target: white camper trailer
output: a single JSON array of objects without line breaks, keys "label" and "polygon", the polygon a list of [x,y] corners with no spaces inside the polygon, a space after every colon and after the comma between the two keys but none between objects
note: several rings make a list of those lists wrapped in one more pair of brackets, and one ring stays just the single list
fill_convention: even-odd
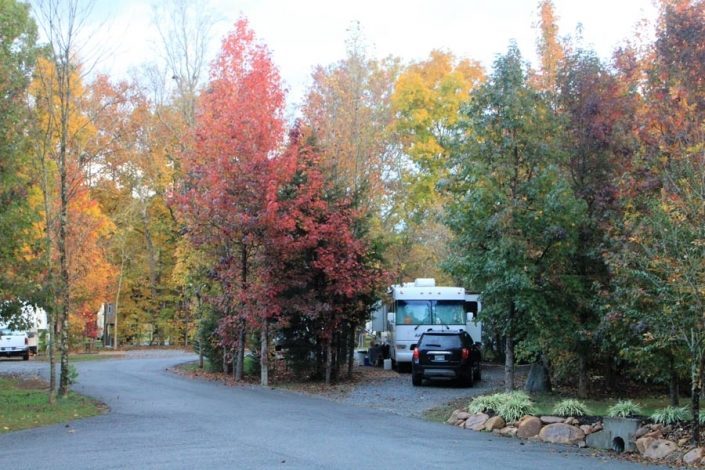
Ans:
[{"label": "white camper trailer", "polygon": [[384,333],[389,344],[389,354],[393,363],[400,369],[406,369],[410,367],[414,349],[422,333],[429,330],[443,330],[468,331],[475,342],[481,341],[481,325],[477,318],[481,308],[480,296],[476,294],[467,294],[463,287],[435,286],[435,279],[421,278],[411,283],[391,286],[391,302],[384,304],[380,303],[377,309],[373,312],[372,327],[374,331]]}]

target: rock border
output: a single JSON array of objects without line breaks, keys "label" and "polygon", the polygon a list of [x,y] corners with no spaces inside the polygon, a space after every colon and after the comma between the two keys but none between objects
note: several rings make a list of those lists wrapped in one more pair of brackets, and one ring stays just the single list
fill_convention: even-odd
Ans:
[{"label": "rock border", "polygon": [[[581,424],[579,418],[571,417],[566,418],[554,416],[537,416],[527,415],[515,422],[507,422],[499,416],[483,413],[472,414],[460,409],[455,409],[447,420],[448,424],[465,429],[481,432],[491,432],[497,436],[556,444],[576,446],[580,448],[588,447],[586,437],[603,430],[603,422],[599,421],[589,424]],[[671,465],[705,465],[705,447],[693,447],[684,439],[677,443],[663,438],[669,428],[660,424],[645,424],[634,433],[633,440],[639,455],[650,461],[664,463]]]}]

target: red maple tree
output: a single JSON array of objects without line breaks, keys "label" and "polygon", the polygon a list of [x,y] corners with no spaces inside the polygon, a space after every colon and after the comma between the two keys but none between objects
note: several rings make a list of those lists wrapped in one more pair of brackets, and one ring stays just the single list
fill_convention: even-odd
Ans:
[{"label": "red maple tree", "polygon": [[258,324],[258,315],[262,310],[261,281],[256,274],[255,263],[262,244],[267,189],[271,180],[272,155],[280,144],[282,135],[284,95],[278,73],[265,46],[257,41],[246,20],[242,18],[236,22],[234,30],[224,39],[219,56],[212,65],[208,87],[199,100],[193,151],[186,154],[183,163],[185,184],[182,192],[176,199],[185,221],[190,239],[198,247],[206,250],[218,260],[213,268],[213,276],[221,284],[222,294],[215,300],[224,317],[221,327],[223,347],[238,348],[236,379],[241,379],[246,328]]}]

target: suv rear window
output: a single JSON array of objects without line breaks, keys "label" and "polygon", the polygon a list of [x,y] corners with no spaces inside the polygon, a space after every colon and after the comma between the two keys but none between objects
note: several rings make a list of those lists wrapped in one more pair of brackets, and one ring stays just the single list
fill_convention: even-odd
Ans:
[{"label": "suv rear window", "polygon": [[422,348],[434,347],[435,348],[460,348],[462,344],[460,335],[444,335],[424,334],[420,342],[419,347]]}]

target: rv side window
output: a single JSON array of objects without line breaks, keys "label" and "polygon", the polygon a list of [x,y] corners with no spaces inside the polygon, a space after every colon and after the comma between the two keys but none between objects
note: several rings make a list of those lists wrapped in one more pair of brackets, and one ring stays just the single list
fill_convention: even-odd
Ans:
[{"label": "rv side window", "polygon": [[465,307],[464,308],[468,319],[474,319],[477,317],[478,311],[478,302],[474,301],[469,301],[464,303]]}]

